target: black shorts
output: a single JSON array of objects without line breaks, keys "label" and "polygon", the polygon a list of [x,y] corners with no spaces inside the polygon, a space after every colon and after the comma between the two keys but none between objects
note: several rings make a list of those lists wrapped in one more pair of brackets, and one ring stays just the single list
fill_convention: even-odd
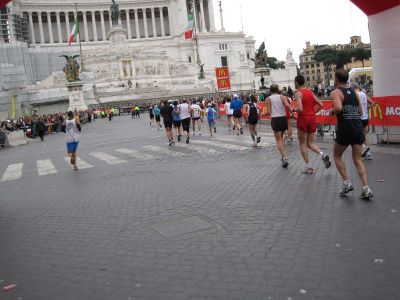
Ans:
[{"label": "black shorts", "polygon": [[173,124],[175,128],[179,128],[181,125],[181,121],[173,121]]},{"label": "black shorts", "polygon": [[367,118],[366,120],[362,120],[362,124],[363,128],[367,127],[369,125],[369,121]]},{"label": "black shorts", "polygon": [[336,133],[336,137],[335,142],[340,145],[344,146],[355,145],[362,145],[365,141],[365,136],[363,131],[362,129],[360,130],[354,131],[348,132],[350,131],[345,131],[337,130]]},{"label": "black shorts", "polygon": [[155,116],[156,121],[159,122],[160,122],[161,118],[160,116]]},{"label": "black shorts", "polygon": [[182,128],[183,126],[183,131],[189,132],[190,130],[190,118],[186,118],[186,119],[181,120]]},{"label": "black shorts", "polygon": [[273,130],[273,131],[278,132],[283,132],[287,130],[288,128],[288,124],[286,116],[281,116],[283,117],[275,117],[271,119],[271,126]]},{"label": "black shorts", "polygon": [[259,118],[257,117],[249,117],[248,119],[248,123],[251,125],[257,125],[259,120]]},{"label": "black shorts", "polygon": [[150,114],[150,119],[153,120],[154,119],[154,115],[152,114]]},{"label": "black shorts", "polygon": [[200,120],[200,117],[196,118],[192,118],[193,121],[197,121]]},{"label": "black shorts", "polygon": [[170,120],[164,120],[164,127],[167,128],[172,128],[172,123],[174,123]]},{"label": "black shorts", "polygon": [[234,111],[233,116],[235,116],[233,117],[238,119],[242,118],[242,113],[239,109],[238,111]]}]

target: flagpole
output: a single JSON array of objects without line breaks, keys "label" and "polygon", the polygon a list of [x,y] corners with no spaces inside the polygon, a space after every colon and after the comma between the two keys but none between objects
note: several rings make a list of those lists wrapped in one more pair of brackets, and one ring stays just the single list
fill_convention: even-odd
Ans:
[{"label": "flagpole", "polygon": [[75,3],[75,8],[77,21],[78,31],[79,46],[80,50],[80,59],[81,65],[80,72],[82,73],[84,70],[84,63],[82,51],[81,39],[80,32],[78,16],[77,3]]}]

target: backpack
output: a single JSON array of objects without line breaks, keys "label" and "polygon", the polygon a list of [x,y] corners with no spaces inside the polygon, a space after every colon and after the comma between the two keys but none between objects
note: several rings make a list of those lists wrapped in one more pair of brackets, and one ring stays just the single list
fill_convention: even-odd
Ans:
[{"label": "backpack", "polygon": [[157,107],[156,109],[155,107],[153,111],[155,116],[160,116],[160,109]]},{"label": "backpack", "polygon": [[179,110],[178,106],[175,106],[173,109],[172,113],[173,121],[178,122],[180,121],[180,117]]}]

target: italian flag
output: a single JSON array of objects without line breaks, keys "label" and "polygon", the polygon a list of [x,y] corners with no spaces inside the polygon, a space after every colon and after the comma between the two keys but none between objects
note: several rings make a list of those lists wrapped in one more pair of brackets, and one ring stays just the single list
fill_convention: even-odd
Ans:
[{"label": "italian flag", "polygon": [[68,43],[69,46],[78,35],[79,33],[79,28],[78,19],[77,15],[75,16],[74,25],[71,32],[69,36]]},{"label": "italian flag", "polygon": [[185,39],[191,39],[193,38],[194,22],[193,13],[193,9],[192,9],[189,15],[188,19],[188,23],[187,23],[184,35]]}]

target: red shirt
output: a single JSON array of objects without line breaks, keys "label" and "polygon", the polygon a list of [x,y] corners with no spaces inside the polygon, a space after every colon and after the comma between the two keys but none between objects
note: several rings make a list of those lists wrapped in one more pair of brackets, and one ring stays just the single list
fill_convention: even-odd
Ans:
[{"label": "red shirt", "polygon": [[305,116],[315,116],[315,104],[314,93],[311,91],[307,89],[301,89],[299,90],[303,95],[302,101],[303,111],[297,115],[300,117]]}]

